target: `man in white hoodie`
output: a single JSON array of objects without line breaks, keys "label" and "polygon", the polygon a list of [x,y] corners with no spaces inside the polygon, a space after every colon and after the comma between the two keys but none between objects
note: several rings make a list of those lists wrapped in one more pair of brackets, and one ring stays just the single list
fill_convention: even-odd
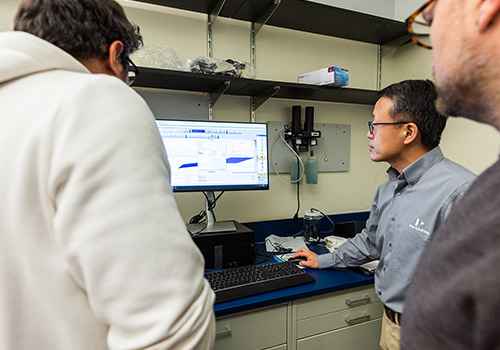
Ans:
[{"label": "man in white hoodie", "polygon": [[186,231],[169,186],[169,169],[164,149],[151,112],[146,103],[125,82],[129,82],[130,54],[140,46],[142,39],[137,28],[128,21],[121,7],[113,0],[26,0],[21,2],[15,21],[15,31],[0,33],[0,252],[0,349],[100,350],[105,349],[211,349],[214,341],[213,293],[203,276],[203,258]]}]

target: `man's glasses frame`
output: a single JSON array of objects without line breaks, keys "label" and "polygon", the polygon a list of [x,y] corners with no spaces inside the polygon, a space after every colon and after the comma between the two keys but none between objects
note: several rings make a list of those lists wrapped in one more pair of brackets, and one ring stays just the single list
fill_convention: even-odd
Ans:
[{"label": "man's glasses frame", "polygon": [[368,122],[368,126],[370,134],[373,134],[374,130],[374,126],[379,125],[399,125],[411,123],[412,122],[383,122],[377,123],[370,121]]},{"label": "man's glasses frame", "polygon": [[416,24],[427,27],[430,27],[431,23],[426,21],[416,21],[416,18],[426,10],[430,5],[434,4],[438,0],[427,0],[427,2],[423,5],[405,20],[407,24],[408,28],[408,32],[410,33],[412,40],[415,44],[427,49],[432,49],[432,46],[422,42],[421,37],[429,38],[429,34],[422,34],[414,32],[414,24]]},{"label": "man's glasses frame", "polygon": [[139,73],[139,69],[137,67],[129,57],[125,57],[125,61],[127,62],[127,76],[128,78],[127,83],[129,86],[133,86],[136,81],[137,77]]}]

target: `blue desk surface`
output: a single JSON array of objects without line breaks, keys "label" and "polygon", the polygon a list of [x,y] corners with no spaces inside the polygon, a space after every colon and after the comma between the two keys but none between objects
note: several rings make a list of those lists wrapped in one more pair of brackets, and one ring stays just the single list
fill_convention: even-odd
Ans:
[{"label": "blue desk surface", "polygon": [[214,305],[215,316],[220,316],[277,304],[299,299],[351,288],[372,284],[374,279],[372,275],[366,275],[362,273],[348,270],[337,270],[329,269],[326,270],[304,269],[317,280],[316,282],[262,294],[222,303]]},{"label": "blue desk surface", "polygon": [[[266,293],[214,305],[215,316],[221,316],[277,304],[308,297],[316,296],[332,292],[373,284],[375,278],[371,275],[366,275],[360,272],[352,271],[348,269],[328,269],[324,270],[308,269],[304,269],[316,279],[316,282]],[[266,237],[271,233],[287,236],[291,234],[291,219],[262,222],[244,223],[244,225],[252,229],[255,233],[256,242],[264,242]],[[334,222],[341,222],[353,220],[366,220],[368,216],[368,212],[358,213],[335,215],[331,217]],[[328,253],[327,249],[323,247],[313,245],[308,248],[319,254]],[[272,262],[272,259],[266,262]],[[298,227],[302,227],[299,223]]]}]

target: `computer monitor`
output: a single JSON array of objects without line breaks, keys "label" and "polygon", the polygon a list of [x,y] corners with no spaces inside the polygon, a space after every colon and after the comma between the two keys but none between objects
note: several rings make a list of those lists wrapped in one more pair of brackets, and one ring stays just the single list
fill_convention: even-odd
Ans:
[{"label": "computer monitor", "polygon": [[257,123],[196,121],[157,119],[156,122],[166,150],[171,170],[171,186],[174,192],[189,192],[196,191],[205,192],[207,198],[206,217],[207,223],[189,227],[190,231],[215,232],[236,230],[232,222],[214,222],[212,213],[210,208],[214,199],[213,191],[256,190],[269,190],[268,150],[267,123]]}]

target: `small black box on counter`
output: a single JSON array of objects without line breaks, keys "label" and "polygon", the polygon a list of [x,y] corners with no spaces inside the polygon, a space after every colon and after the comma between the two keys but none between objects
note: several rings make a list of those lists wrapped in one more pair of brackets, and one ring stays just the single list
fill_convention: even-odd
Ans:
[{"label": "small black box on counter", "polygon": [[334,235],[337,236],[348,238],[352,238],[353,237],[358,233],[362,231],[365,227],[366,223],[365,221],[350,221],[348,222],[336,223],[335,226]]},{"label": "small black box on counter", "polygon": [[205,259],[205,270],[217,269],[216,270],[248,265],[253,265],[255,262],[255,240],[253,231],[240,223],[233,221],[237,231],[226,232],[202,233],[193,237],[195,243],[201,251]]}]

